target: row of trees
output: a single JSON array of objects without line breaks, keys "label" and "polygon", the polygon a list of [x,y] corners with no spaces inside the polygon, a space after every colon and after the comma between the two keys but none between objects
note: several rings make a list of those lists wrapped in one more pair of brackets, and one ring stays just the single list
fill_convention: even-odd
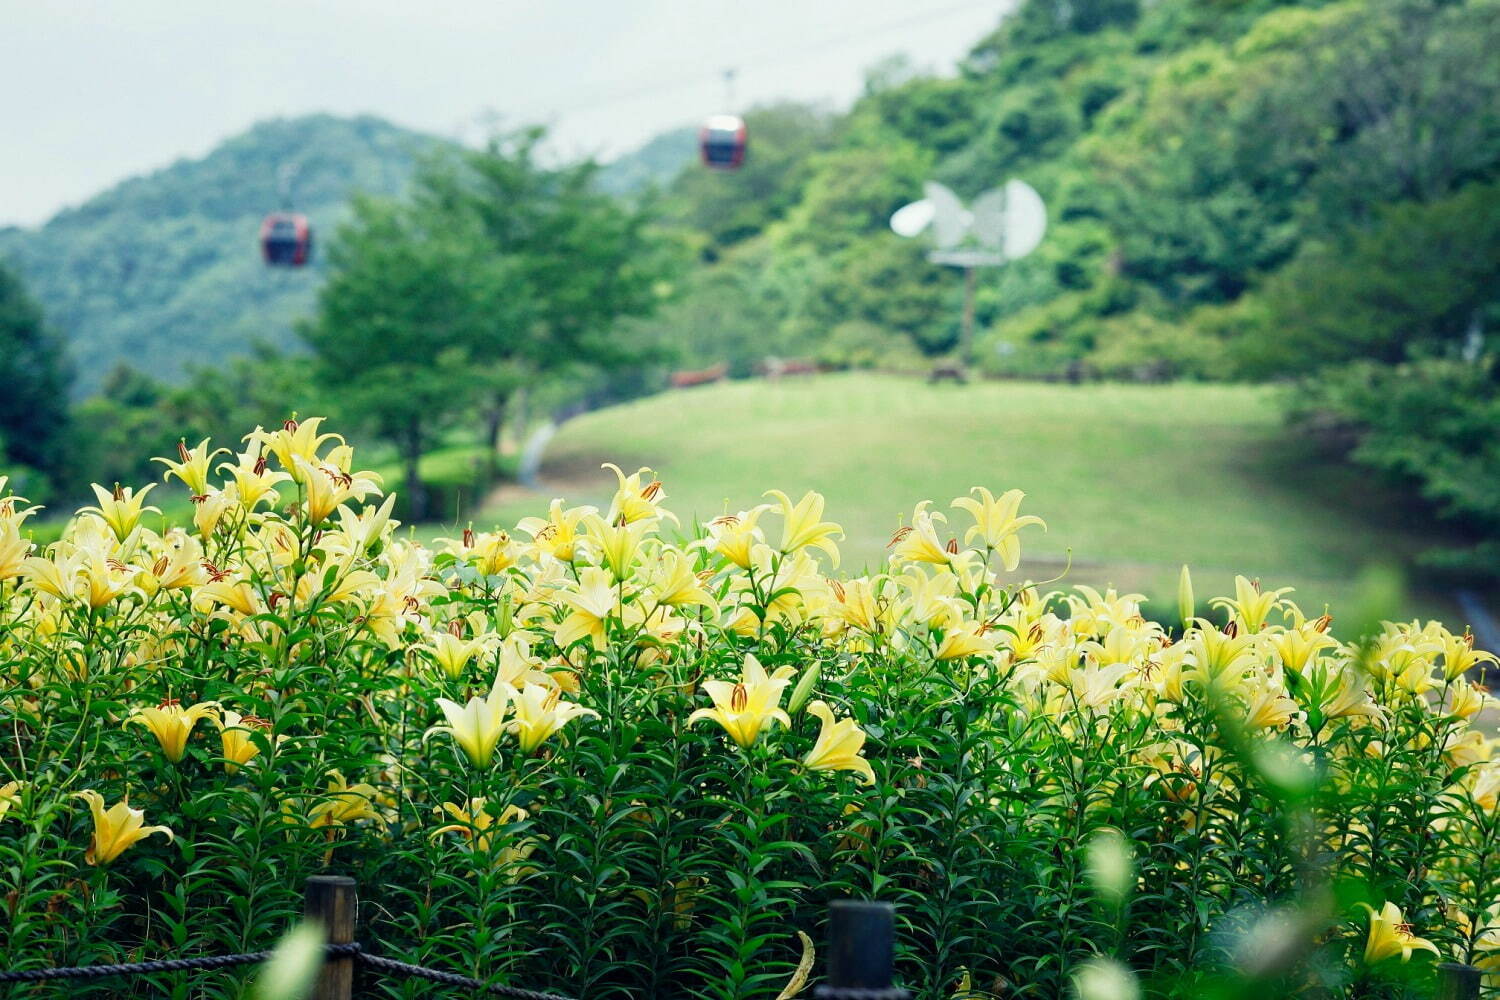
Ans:
[{"label": "row of trees", "polygon": [[419,171],[412,194],[403,200],[361,200],[331,250],[331,273],[320,294],[317,317],[301,329],[317,360],[323,382],[350,416],[396,446],[404,466],[405,490],[414,517],[426,514],[418,461],[442,432],[461,420],[478,420],[491,457],[496,453],[508,402],[519,387],[593,366],[620,366],[642,360],[650,351],[619,321],[651,312],[662,293],[671,258],[664,243],[651,234],[647,207],[630,205],[596,190],[592,161],[556,167],[542,165],[537,154],[543,132],[533,129],[494,140],[487,149],[435,160]]},{"label": "row of trees", "polygon": [[45,321],[41,311],[15,274],[0,265],[0,460],[4,460],[0,474],[10,474],[13,492],[37,496],[66,474],[72,456],[67,394],[71,376],[66,360],[65,342]]},{"label": "row of trees", "polygon": [[131,481],[151,474],[150,455],[171,453],[183,432],[229,440],[235,428],[278,422],[295,409],[330,413],[392,445],[403,470],[406,516],[422,520],[429,512],[418,462],[445,433],[462,422],[471,423],[493,467],[506,414],[517,390],[606,368],[619,370],[651,358],[654,349],[641,332],[620,321],[650,313],[667,291],[678,254],[651,226],[651,206],[627,203],[597,190],[595,163],[547,164],[538,153],[543,131],[532,129],[496,138],[485,150],[436,153],[420,167],[405,197],[359,198],[329,249],[328,273],[313,315],[298,330],[309,351],[286,353],[268,347],[193,370],[182,385],[167,385],[128,368],[117,369],[75,410],[86,435],[70,435],[66,350],[14,275],[0,270],[0,377],[9,388],[0,397],[0,438],[7,467],[32,470],[32,496],[56,487],[75,494],[89,481]]},{"label": "row of trees", "polygon": [[[1246,0],[1232,4],[1187,0],[1030,0],[970,54],[958,77],[933,77],[894,60],[872,70],[865,95],[843,116],[811,116],[794,108],[762,109],[749,124],[774,147],[752,190],[686,175],[666,192],[670,215],[699,239],[704,261],[682,297],[652,322],[704,364],[724,358],[745,366],[764,353],[813,355],[830,362],[915,368],[956,341],[960,282],[923,261],[921,246],[890,235],[885,219],[933,176],[968,198],[1012,175],[1033,183],[1049,203],[1050,233],[1035,255],[983,276],[978,298],[980,365],[994,375],[1049,376],[1080,369],[1106,377],[1295,380],[1304,424],[1429,497],[1488,544],[1433,556],[1447,567],[1492,573],[1500,531],[1500,498],[1463,482],[1500,482],[1492,430],[1500,393],[1494,331],[1500,311],[1500,57],[1500,2],[1489,0]],[[1387,405],[1396,384],[1420,385],[1443,400],[1400,417]]]}]

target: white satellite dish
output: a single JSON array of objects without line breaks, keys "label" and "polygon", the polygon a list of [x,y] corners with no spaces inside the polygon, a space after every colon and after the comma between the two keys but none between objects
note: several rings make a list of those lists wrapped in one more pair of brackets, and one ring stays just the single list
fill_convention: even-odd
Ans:
[{"label": "white satellite dish", "polygon": [[893,232],[911,239],[931,229],[931,240],[935,247],[927,255],[931,262],[965,269],[964,304],[958,355],[965,364],[972,352],[975,301],[976,269],[1001,265],[1032,253],[1040,243],[1046,230],[1046,210],[1042,199],[1032,187],[1013,178],[1000,187],[984,192],[968,209],[951,189],[933,181],[924,184],[924,198],[899,208],[889,220]]},{"label": "white satellite dish", "polygon": [[[1045,233],[1047,221],[1044,202],[1034,188],[1020,180],[1011,179],[1000,189],[1004,197],[999,206],[1000,221],[997,229],[1001,234],[1000,247],[1007,259],[1018,259],[1031,253],[1039,246]],[[976,228],[978,227],[983,197],[975,204]]]},{"label": "white satellite dish", "polygon": [[1037,192],[1024,182],[1012,179],[978,197],[969,209],[947,186],[931,181],[924,185],[924,198],[900,208],[889,221],[894,232],[908,238],[918,236],[930,228],[936,249],[931,255],[934,262],[966,267],[996,265],[1028,255],[1039,246],[1046,229],[1045,205]]},{"label": "white satellite dish", "polygon": [[933,220],[936,209],[932,202],[925,199],[905,205],[891,216],[890,228],[901,237],[911,238],[918,236]]}]

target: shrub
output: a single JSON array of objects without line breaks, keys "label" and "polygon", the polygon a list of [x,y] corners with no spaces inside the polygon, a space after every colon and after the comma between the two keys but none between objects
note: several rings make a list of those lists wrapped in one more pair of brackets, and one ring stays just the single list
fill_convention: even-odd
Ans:
[{"label": "shrub", "polygon": [[1424,561],[1458,580],[1493,582],[1500,574],[1500,496],[1492,485],[1500,480],[1500,446],[1494,431],[1500,424],[1500,367],[1492,355],[1472,359],[1424,359],[1393,366],[1355,362],[1301,385],[1292,418],[1306,428],[1339,423],[1354,438],[1351,458],[1416,489],[1438,512],[1472,537],[1472,543],[1462,548],[1443,548],[1424,553]]},{"label": "shrub", "polygon": [[[771,997],[787,983],[830,897],[871,896],[899,904],[899,975],[922,995],[1059,995],[1074,972],[1091,981],[1138,977],[1157,995],[1422,994],[1433,956],[1487,962],[1496,953],[1500,772],[1473,720],[1487,701],[1463,676],[1488,657],[1436,623],[1386,624],[1366,642],[1341,642],[1277,591],[1246,582],[1175,635],[1142,617],[1138,595],[997,585],[995,573],[1017,568],[1022,533],[1042,527],[1014,492],[955,500],[954,526],[923,502],[894,540],[886,573],[835,577],[839,535],[817,494],[785,496],[705,525],[678,525],[648,471],[624,476],[608,510],[553,504],[512,531],[466,532],[431,549],[399,536],[375,476],[354,470],[352,451],[313,420],[256,433],[222,463],[207,443],[165,466],[196,500],[192,527],[153,529],[150,488],[103,490],[40,555],[26,539],[27,501],[0,492],[0,896],[9,917],[0,966],[24,967],[265,948],[293,920],[304,876],[334,870],[360,880],[364,939],[385,954],[504,983],[591,997]],[[236,974],[157,977],[161,992],[240,995]]]}]

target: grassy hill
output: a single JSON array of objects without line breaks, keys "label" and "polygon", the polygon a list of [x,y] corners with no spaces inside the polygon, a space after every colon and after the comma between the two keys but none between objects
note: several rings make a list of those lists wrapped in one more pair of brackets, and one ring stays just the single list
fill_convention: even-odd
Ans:
[{"label": "grassy hill", "polygon": [[[78,207],[63,211],[38,229],[0,229],[0,257],[14,264],[54,325],[69,337],[81,394],[93,390],[108,371],[122,360],[160,377],[172,378],[193,364],[244,351],[257,340],[283,346],[293,342],[293,321],[309,310],[320,276],[317,240],[326,245],[354,193],[395,194],[403,188],[417,158],[441,141],[371,117],[345,118],[317,115],[261,123],[198,159],[186,159],[148,175],[127,180]],[[265,269],[260,260],[257,239],[261,217],[280,206],[277,171],[289,164],[299,167],[293,190],[295,208],[309,216],[315,228],[314,264],[301,272]]]},{"label": "grassy hill", "polygon": [[[882,561],[886,543],[916,501],[929,498],[943,505],[973,485],[1026,490],[1025,510],[1046,518],[1050,531],[1028,533],[1022,571],[1033,578],[1053,577],[1074,561],[1065,583],[1108,583],[1143,590],[1173,606],[1178,567],[1191,565],[1202,597],[1224,592],[1236,571],[1262,578],[1267,585],[1295,586],[1309,609],[1351,608],[1354,580],[1361,567],[1380,561],[1407,567],[1415,553],[1436,541],[1430,529],[1356,469],[1317,461],[1288,436],[1272,388],[1235,385],[1059,385],[988,383],[957,387],[872,375],[840,375],[779,382],[745,381],[665,394],[585,415],[565,424],[549,444],[541,471],[545,496],[508,495],[476,521],[510,523],[561,493],[576,502],[606,502],[614,480],[600,462],[653,466],[665,484],[670,510],[706,518],[754,505],[763,489],[818,490],[827,496],[829,516],[847,528],[844,567],[853,570]],[[1455,618],[1442,595],[1417,594],[1413,607]]]}]

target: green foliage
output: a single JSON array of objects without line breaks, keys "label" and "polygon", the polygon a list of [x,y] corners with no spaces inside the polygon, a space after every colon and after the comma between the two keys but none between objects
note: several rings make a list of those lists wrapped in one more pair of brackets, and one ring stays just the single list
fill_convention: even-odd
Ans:
[{"label": "green foliage", "polygon": [[[181,161],[145,177],[128,180],[34,230],[0,229],[0,252],[30,284],[53,325],[67,338],[80,392],[94,392],[121,360],[170,381],[180,381],[190,368],[249,353],[258,340],[286,349],[296,346],[292,322],[310,309],[323,272],[322,247],[347,215],[351,194],[395,195],[404,189],[416,161],[442,143],[372,117],[344,118],[318,115],[265,122],[226,142],[201,159]],[[262,216],[283,206],[277,176],[283,167],[298,168],[292,191],[294,208],[308,215],[316,232],[313,262],[303,270],[267,269],[259,257],[258,234]]]},{"label": "green foliage", "polygon": [[1369,363],[1351,365],[1304,387],[1297,414],[1305,425],[1327,430],[1330,415],[1354,435],[1353,459],[1411,484],[1442,513],[1474,533],[1476,541],[1461,548],[1437,548],[1426,556],[1432,564],[1471,578],[1494,580],[1500,566],[1500,497],[1493,485],[1500,481],[1500,443],[1494,430],[1500,426],[1500,372],[1492,356],[1481,361],[1428,359],[1387,366]]},{"label": "green foliage", "polygon": [[488,381],[484,366],[514,356],[530,322],[516,262],[493,254],[474,221],[434,216],[411,205],[359,201],[353,222],[341,230],[330,253],[330,278],[321,291],[319,318],[302,330],[320,365],[321,380],[351,418],[396,446],[402,457],[411,515],[419,520],[426,515],[425,495],[418,462],[443,431],[471,413]]},{"label": "green foliage", "polygon": [[1294,372],[1306,366],[1365,360],[1391,364],[1426,356],[1455,357],[1465,349],[1478,353],[1484,346],[1483,332],[1500,320],[1500,183],[1474,184],[1449,197],[1429,203],[1404,202],[1382,210],[1372,224],[1337,242],[1313,244],[1268,283],[1261,297],[1267,313],[1265,325],[1244,349],[1246,363],[1271,372]]},{"label": "green foliage", "polygon": [[[1488,964],[1500,948],[1492,912],[1500,893],[1500,767],[1473,718],[1487,703],[1462,675],[1491,658],[1436,622],[1393,625],[1343,643],[1286,597],[1243,578],[1201,618],[1168,631],[1144,617],[1138,594],[1000,583],[1041,527],[1016,511],[1023,497],[975,492],[952,504],[953,524],[921,503],[878,573],[835,575],[839,534],[815,493],[705,525],[668,515],[660,482],[621,474],[606,512],[563,504],[508,531],[466,532],[429,550],[401,538],[387,503],[360,508],[348,486],[370,481],[341,443],[311,440],[312,423],[256,433],[254,447],[190,486],[210,494],[191,530],[166,530],[107,494],[36,558],[9,569],[30,542],[25,503],[2,502],[0,709],[11,735],[0,743],[0,889],[8,911],[0,961],[7,970],[260,950],[293,924],[308,875],[346,873],[359,883],[359,940],[374,952],[507,986],[597,998],[769,1000],[793,977],[801,933],[820,941],[829,899],[866,896],[897,904],[896,975],[923,1000],[964,994],[1061,996],[1107,956],[1128,988],[1159,998],[1323,995],[1332,1000],[1428,1000],[1435,956]],[[143,993],[224,1000],[248,995],[246,970],[157,974],[133,985]],[[118,996],[118,981],[38,985],[37,998]],[[425,997],[426,985],[372,978],[362,985],[379,996]],[[261,986],[293,985],[306,965],[283,952]],[[228,487],[258,481],[274,490],[252,498]]]},{"label": "green foliage", "polygon": [[[972,50],[957,78],[924,76],[899,60],[877,66],[830,148],[776,178],[775,194],[748,182],[743,190],[776,207],[775,248],[806,268],[805,295],[785,296],[767,316],[764,301],[746,309],[793,343],[791,353],[812,354],[833,324],[853,319],[904,335],[925,352],[941,352],[952,341],[960,301],[957,275],[877,251],[890,211],[920,194],[921,181],[937,178],[969,198],[1013,175],[1035,184],[1048,202],[1052,228],[1037,258],[1008,266],[979,297],[980,338],[1020,344],[1009,319],[1048,308],[1067,323],[1027,358],[982,356],[982,365],[1016,373],[1057,374],[1081,364],[1106,373],[1268,374],[1315,355],[1324,344],[1384,340],[1395,323],[1448,322],[1412,308],[1372,321],[1375,305],[1363,304],[1334,338],[1275,304],[1247,307],[1239,330],[1220,328],[1206,341],[1191,317],[1195,310],[1266,296],[1320,303],[1317,258],[1353,292],[1435,300],[1485,277],[1488,186],[1500,160],[1500,67],[1488,42],[1500,32],[1500,6],[1495,0],[1294,2],[1268,0],[1063,3],[1031,0]],[[689,169],[679,183],[678,219],[694,222],[711,243],[714,224],[735,214],[704,190],[733,192],[740,178]],[[1449,216],[1456,224],[1469,206],[1467,242],[1403,241],[1401,212],[1420,213],[1456,197]],[[686,362],[702,366],[717,361],[710,333],[697,334]],[[1329,296],[1321,312],[1332,322],[1345,296]],[[923,302],[923,316],[881,301]],[[1350,245],[1363,248],[1357,259],[1343,260]],[[1221,339],[1222,359],[1205,363]],[[1141,316],[1100,322],[1125,310]],[[1444,260],[1465,262],[1443,276]]]},{"label": "green foliage", "polygon": [[319,362],[320,383],[349,418],[397,447],[403,463],[408,516],[421,521],[428,512],[419,461],[447,429],[479,412],[492,469],[510,396],[526,379],[598,365],[619,365],[641,358],[642,348],[617,321],[654,309],[669,260],[664,246],[646,229],[646,215],[595,189],[596,165],[543,166],[536,155],[543,132],[534,130],[495,139],[488,148],[430,162],[418,175],[411,198],[401,202],[357,201],[354,221],[339,232],[330,253],[330,277],[319,293],[319,316],[301,330]]},{"label": "green foliage", "polygon": [[680,171],[666,192],[664,214],[667,221],[700,234],[705,241],[704,253],[711,256],[736,243],[759,234],[784,215],[796,201],[807,174],[809,157],[830,145],[835,135],[835,118],[827,112],[804,104],[782,103],[753,109],[744,115],[750,139],[744,166],[731,173],[709,170],[695,163]]},{"label": "green foliage", "polygon": [[27,466],[54,482],[60,478],[67,466],[69,442],[69,420],[67,393],[72,373],[63,354],[61,338],[46,323],[39,307],[30,297],[18,276],[0,265],[0,457],[13,464]]}]

